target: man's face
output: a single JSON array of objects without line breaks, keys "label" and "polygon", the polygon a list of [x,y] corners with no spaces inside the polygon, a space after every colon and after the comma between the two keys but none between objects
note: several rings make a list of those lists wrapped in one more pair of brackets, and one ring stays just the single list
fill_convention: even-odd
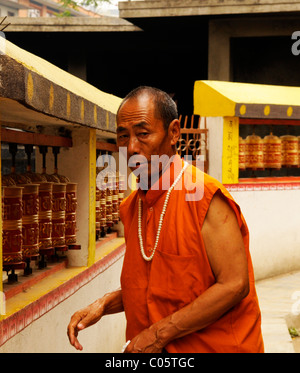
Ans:
[{"label": "man's face", "polygon": [[[160,156],[165,154],[170,158],[174,153],[173,146],[175,142],[171,127],[168,131],[165,130],[162,119],[157,118],[152,97],[146,94],[142,94],[136,98],[131,98],[124,103],[119,111],[117,119],[117,143],[119,147],[127,147],[127,161],[134,155],[135,163],[139,162],[140,155],[140,166],[136,166],[130,167],[133,172],[139,167],[144,168],[150,179],[151,173],[151,168],[150,163],[151,159],[151,155],[156,155]],[[144,163],[146,158],[147,164]]]}]

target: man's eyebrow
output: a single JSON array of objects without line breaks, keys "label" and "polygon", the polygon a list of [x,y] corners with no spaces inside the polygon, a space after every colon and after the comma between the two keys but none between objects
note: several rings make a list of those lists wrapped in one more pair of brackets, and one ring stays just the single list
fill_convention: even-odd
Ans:
[{"label": "man's eyebrow", "polygon": [[133,128],[140,127],[148,127],[151,125],[148,123],[143,121],[141,122],[140,122],[136,124],[133,125]]},{"label": "man's eyebrow", "polygon": [[116,130],[117,134],[118,133],[122,132],[126,130],[126,128],[121,126],[118,126]]}]

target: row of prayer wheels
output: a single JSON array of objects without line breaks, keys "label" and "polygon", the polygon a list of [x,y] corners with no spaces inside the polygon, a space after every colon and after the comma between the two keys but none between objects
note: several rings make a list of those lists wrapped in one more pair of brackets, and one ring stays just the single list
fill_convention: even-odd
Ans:
[{"label": "row of prayer wheels", "polygon": [[119,223],[119,207],[124,198],[125,177],[121,175],[117,172],[115,173],[111,172],[99,183],[97,183],[96,192],[96,232],[97,236],[105,237],[106,232],[110,232],[113,225]]},{"label": "row of prayer wheels", "polygon": [[266,168],[275,169],[280,169],[282,166],[287,167],[300,167],[300,136],[285,135],[280,137],[276,136],[271,133],[271,134],[262,138],[254,134],[247,136],[246,139],[239,138],[239,169],[242,170],[249,169],[258,170],[262,170]]},{"label": "row of prayer wheels", "polygon": [[36,258],[40,255],[51,255],[55,249],[59,251],[64,251],[68,249],[68,245],[72,245],[76,243],[76,219],[77,197],[77,184],[69,182],[68,178],[58,175],[39,174],[31,172],[23,174],[10,173],[12,174],[2,176],[2,207],[3,229],[3,264],[4,268],[32,259]]}]

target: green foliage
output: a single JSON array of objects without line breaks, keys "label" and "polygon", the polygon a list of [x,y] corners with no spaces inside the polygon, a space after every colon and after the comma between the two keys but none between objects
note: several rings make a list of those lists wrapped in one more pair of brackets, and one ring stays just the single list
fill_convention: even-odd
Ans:
[{"label": "green foliage", "polygon": [[71,11],[72,9],[78,11],[78,6],[82,6],[83,7],[88,6],[92,6],[97,7],[97,6],[102,4],[103,3],[109,3],[112,1],[108,0],[60,0],[61,5],[62,9],[62,12],[54,14],[58,17],[70,17],[71,15]]}]

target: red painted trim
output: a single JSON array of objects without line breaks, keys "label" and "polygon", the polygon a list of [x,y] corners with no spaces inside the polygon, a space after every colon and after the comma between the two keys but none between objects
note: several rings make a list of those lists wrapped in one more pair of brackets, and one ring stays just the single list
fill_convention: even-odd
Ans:
[{"label": "red painted trim", "polygon": [[70,280],[56,288],[30,304],[0,322],[0,346],[4,344],[4,343],[25,328],[34,321],[39,318],[72,295],[82,287],[91,281],[97,276],[103,272],[112,265],[125,254],[125,244],[123,244],[106,256]]},{"label": "red painted trim", "polygon": [[298,125],[299,127],[300,123],[300,120],[286,119],[258,119],[252,118],[254,119],[248,118],[239,118],[239,124],[250,125]]}]

